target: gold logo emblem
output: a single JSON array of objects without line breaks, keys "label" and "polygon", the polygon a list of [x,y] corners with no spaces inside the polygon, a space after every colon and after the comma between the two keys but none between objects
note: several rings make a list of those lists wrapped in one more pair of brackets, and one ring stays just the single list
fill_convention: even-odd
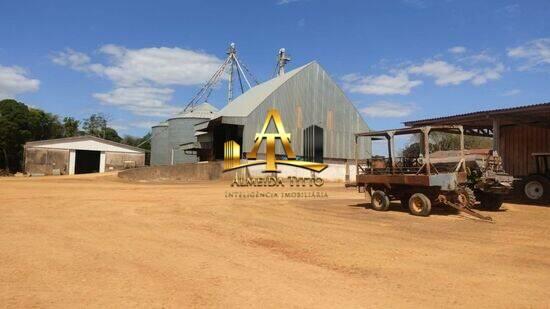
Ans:
[{"label": "gold logo emblem", "polygon": [[[255,165],[266,164],[266,168],[263,172],[279,172],[277,169],[277,164],[289,165],[306,169],[317,172],[321,172],[329,166],[322,163],[302,161],[296,160],[296,156],[291,146],[291,135],[285,131],[279,112],[275,109],[269,110],[261,132],[256,134],[253,148],[247,155],[248,159],[254,160],[251,162],[240,164],[240,145],[232,140],[224,143],[224,171],[227,171]],[[287,160],[277,160],[275,152],[275,144],[277,140],[281,141]],[[266,160],[257,160],[259,148],[264,140],[266,141]],[[272,119],[277,133],[266,133]]]}]

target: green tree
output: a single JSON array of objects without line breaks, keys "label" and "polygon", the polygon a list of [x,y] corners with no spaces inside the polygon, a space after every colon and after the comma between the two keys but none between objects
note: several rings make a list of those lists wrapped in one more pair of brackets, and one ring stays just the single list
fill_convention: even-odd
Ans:
[{"label": "green tree", "polygon": [[121,142],[128,145],[141,148],[146,150],[150,150],[151,147],[150,142],[151,137],[151,133],[147,133],[145,136],[141,137],[142,138],[129,135],[125,135]]},{"label": "green tree", "polygon": [[151,132],[149,132],[141,138],[139,142],[136,146],[146,150],[151,150],[151,146],[150,142],[151,138]]},{"label": "green tree", "polygon": [[90,117],[83,120],[83,127],[85,134],[86,134],[98,137],[117,142],[121,142],[122,138],[118,134],[118,133],[114,128],[108,127],[108,122],[106,118],[103,114],[97,113],[99,114],[92,114]]},{"label": "green tree", "polygon": [[9,171],[15,171],[20,169],[23,150],[23,146],[25,142],[32,139],[33,135],[30,124],[30,115],[28,107],[25,104],[9,99],[0,101],[0,143],[2,166]]},{"label": "green tree", "polygon": [[32,133],[32,140],[42,140],[55,138],[59,138],[63,136],[63,128],[57,116],[39,109],[33,108],[28,108],[29,122],[30,130]]},{"label": "green tree", "polygon": [[105,139],[117,142],[121,142],[122,140],[122,139],[118,134],[116,130],[110,127],[106,127],[102,138],[106,138]]},{"label": "green tree", "polygon": [[79,135],[79,129],[80,121],[72,117],[64,117],[63,122],[63,136],[66,137],[71,137]]},{"label": "green tree", "polygon": [[[442,132],[432,132],[430,135],[429,147],[431,152],[450,150],[460,150],[460,135]],[[492,147],[492,138],[488,137],[484,137],[465,135],[464,140],[465,149],[488,149]],[[420,151],[419,136],[415,136],[410,144],[405,147],[402,152],[402,156],[407,157],[419,157]]]},{"label": "green tree", "polygon": [[107,121],[104,115],[102,114],[92,114],[90,117],[83,120],[83,127],[84,131],[86,134],[102,138],[106,137],[105,136],[105,131],[107,127]]}]

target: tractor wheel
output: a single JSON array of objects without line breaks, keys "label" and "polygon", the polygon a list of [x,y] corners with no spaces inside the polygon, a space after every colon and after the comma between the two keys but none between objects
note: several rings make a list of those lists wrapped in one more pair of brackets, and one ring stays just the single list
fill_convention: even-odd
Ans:
[{"label": "tractor wheel", "polygon": [[494,211],[495,211],[499,210],[502,205],[502,199],[500,195],[488,193],[481,192],[479,195],[480,203],[480,208],[487,210]]},{"label": "tractor wheel", "polygon": [[430,214],[431,210],[431,202],[429,198],[425,195],[421,193],[414,193],[410,198],[408,203],[411,214],[419,216],[427,216]]},{"label": "tractor wheel", "polygon": [[379,211],[387,211],[389,207],[390,203],[388,196],[382,191],[378,190],[377,190],[372,193],[371,202],[371,204],[373,209]]},{"label": "tractor wheel", "polygon": [[457,201],[459,205],[464,206],[471,208],[475,207],[476,199],[475,195],[473,191],[473,190],[468,187],[459,187],[457,190]]},{"label": "tractor wheel", "polygon": [[550,180],[544,176],[538,175],[531,175],[526,178],[524,186],[524,194],[526,198],[533,202],[546,202],[550,201]]}]

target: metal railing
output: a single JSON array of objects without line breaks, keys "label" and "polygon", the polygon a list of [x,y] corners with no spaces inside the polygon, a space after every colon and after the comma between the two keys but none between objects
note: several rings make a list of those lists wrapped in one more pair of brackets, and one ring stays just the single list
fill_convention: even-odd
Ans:
[{"label": "metal railing", "polygon": [[421,173],[424,166],[424,159],[421,157],[396,157],[392,159],[384,157],[377,157],[369,159],[357,161],[357,174],[364,174],[376,175],[389,174],[417,174]]}]

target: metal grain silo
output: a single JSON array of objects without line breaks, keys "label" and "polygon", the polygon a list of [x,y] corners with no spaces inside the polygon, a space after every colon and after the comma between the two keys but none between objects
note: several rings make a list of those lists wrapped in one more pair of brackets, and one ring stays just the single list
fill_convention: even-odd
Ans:
[{"label": "metal grain silo", "polygon": [[198,123],[203,122],[212,118],[218,110],[213,106],[206,102],[193,107],[192,107],[173,118],[168,119],[168,155],[168,164],[189,163],[193,163],[198,161],[196,154],[187,154],[179,148],[182,144],[196,142],[194,125]]},{"label": "metal grain silo", "polygon": [[152,127],[151,150],[151,158],[150,165],[166,165],[170,164],[170,149],[168,137],[168,122],[164,122]]}]

